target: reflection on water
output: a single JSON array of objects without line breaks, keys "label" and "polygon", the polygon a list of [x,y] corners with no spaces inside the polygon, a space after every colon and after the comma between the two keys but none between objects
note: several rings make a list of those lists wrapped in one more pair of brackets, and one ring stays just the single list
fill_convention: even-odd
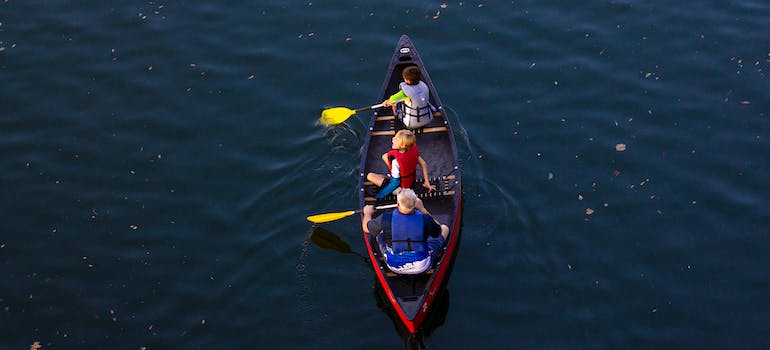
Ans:
[{"label": "reflection on water", "polygon": [[[415,334],[411,334],[408,330],[402,323],[389,302],[387,296],[378,280],[374,278],[374,286],[373,290],[376,304],[378,308],[385,312],[392,321],[396,330],[410,349],[420,349],[425,348],[423,340],[428,338],[436,329],[444,324],[449,307],[449,291],[445,286],[440,289],[432,306],[431,312],[427,316],[420,330]],[[367,266],[369,266],[369,262],[368,258],[361,254],[352,250],[349,244],[333,232],[322,226],[314,226],[311,230],[308,241],[321,248],[332,250],[345,254],[352,254],[360,257]],[[450,266],[450,276],[451,274],[452,266]]]},{"label": "reflection on water", "polygon": [[367,265],[369,261],[367,257],[351,249],[349,244],[334,233],[327,229],[321,226],[314,226],[310,235],[310,241],[319,247],[336,251],[345,254],[352,254],[362,258]]},{"label": "reflection on water", "polygon": [[442,287],[438,293],[430,311],[418,332],[414,334],[410,333],[407,328],[403,325],[399,317],[391,305],[385,292],[378,280],[374,278],[374,294],[377,307],[387,314],[393,323],[395,328],[404,341],[404,344],[410,349],[425,349],[424,340],[429,338],[434,331],[444,324],[449,308],[449,302],[450,300],[449,291],[446,287]]},{"label": "reflection on water", "polygon": [[[388,297],[379,281],[375,277],[374,282],[374,294],[377,306],[381,310],[386,313],[393,323],[398,333],[402,338],[407,348],[412,349],[425,349],[424,339],[426,340],[440,327],[445,323],[449,307],[450,296],[447,286],[452,273],[457,252],[461,249],[462,236],[460,236],[457,242],[457,246],[455,250],[455,255],[451,258],[446,278],[431,306],[431,310],[426,317],[417,333],[412,334],[403,324],[388,300]],[[457,233],[462,232],[463,220],[461,215],[460,227]]]}]

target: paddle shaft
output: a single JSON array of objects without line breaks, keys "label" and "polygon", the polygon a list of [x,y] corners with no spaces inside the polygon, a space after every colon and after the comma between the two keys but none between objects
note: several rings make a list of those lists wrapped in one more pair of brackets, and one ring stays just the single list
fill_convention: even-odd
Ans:
[{"label": "paddle shaft", "polygon": [[[394,204],[390,204],[386,205],[378,206],[375,207],[375,210],[379,210],[395,208],[397,207],[397,204],[395,202]],[[358,213],[362,212],[362,209],[359,209],[354,212]]]},{"label": "paddle shaft", "polygon": [[364,107],[357,109],[354,110],[355,114],[356,113],[367,110],[379,108],[384,106],[383,105],[381,102],[380,104],[372,105],[373,106]]}]

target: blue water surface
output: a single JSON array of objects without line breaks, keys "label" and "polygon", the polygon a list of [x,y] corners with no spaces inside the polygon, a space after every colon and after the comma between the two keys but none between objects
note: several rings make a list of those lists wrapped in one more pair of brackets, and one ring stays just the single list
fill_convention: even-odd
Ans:
[{"label": "blue water surface", "polygon": [[[243,2],[167,1],[133,2],[3,1],[0,9],[0,349],[64,349],[407,348],[415,346],[442,349],[760,349],[769,347],[770,211],[770,101],[767,75],[770,68],[770,5],[763,1],[642,1],[546,2],[534,1],[458,2]],[[381,307],[356,217],[325,224],[322,233],[335,239],[325,246],[313,240],[320,232],[304,219],[309,214],[355,209],[357,174],[367,115],[361,113],[337,128],[318,125],[319,111],[332,106],[362,107],[376,102],[393,47],[402,33],[410,36],[419,50],[453,122],[465,177],[462,243],[438,314],[418,338],[406,338]]]}]

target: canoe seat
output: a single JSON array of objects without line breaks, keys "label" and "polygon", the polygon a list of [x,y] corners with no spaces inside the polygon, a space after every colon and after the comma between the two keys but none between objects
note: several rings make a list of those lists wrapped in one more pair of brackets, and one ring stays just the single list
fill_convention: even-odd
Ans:
[{"label": "canoe seat", "polygon": [[[414,187],[417,197],[421,199],[442,197],[447,196],[453,196],[455,193],[454,188],[456,176],[452,174],[448,175],[433,177],[429,178],[429,182],[436,187],[436,191],[429,192],[420,185],[423,183],[423,179],[416,179]],[[363,183],[367,196],[363,199],[368,203],[377,202],[378,200],[373,196],[379,192],[379,188],[371,182],[367,181]],[[379,200],[381,202],[395,202],[397,196],[391,194]]]},{"label": "canoe seat", "polygon": [[385,274],[388,277],[393,278],[391,277],[402,276],[413,276],[426,275],[430,275],[434,273],[435,269],[431,268],[420,274],[414,275],[400,275],[394,272],[390,271],[386,271]]},{"label": "canoe seat", "polygon": [[[436,185],[436,181],[437,182],[441,180],[453,180],[457,177],[454,175],[447,175],[445,176],[441,176],[433,177],[429,178],[429,182],[434,185]],[[367,182],[364,182],[364,186],[374,186],[374,183],[369,181],[365,181]],[[419,178],[421,179],[417,179],[416,183],[420,183],[420,185],[423,181],[423,179]]]}]

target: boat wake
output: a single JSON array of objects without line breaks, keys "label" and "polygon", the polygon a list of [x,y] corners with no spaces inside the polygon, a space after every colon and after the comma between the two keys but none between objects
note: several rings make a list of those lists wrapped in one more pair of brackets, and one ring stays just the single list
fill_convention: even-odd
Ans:
[{"label": "boat wake", "polygon": [[[478,212],[482,213],[497,212],[504,213],[490,218],[486,215],[479,216],[485,218],[482,223],[471,225],[475,230],[465,230],[463,234],[470,238],[481,239],[490,238],[484,243],[489,245],[492,236],[501,232],[531,231],[533,221],[512,193],[487,176],[483,166],[484,152],[477,149],[463,125],[457,111],[445,105],[448,117],[453,125],[458,152],[463,162],[462,166],[464,178],[463,188],[465,209],[468,213]],[[469,217],[474,217],[473,213]]]},{"label": "boat wake", "polygon": [[296,265],[296,283],[297,289],[296,294],[298,319],[300,319],[304,334],[319,334],[320,330],[316,319],[313,302],[313,290],[310,285],[308,270],[308,262],[310,249],[311,237],[313,232],[312,227],[307,233],[303,242],[301,252]]}]

